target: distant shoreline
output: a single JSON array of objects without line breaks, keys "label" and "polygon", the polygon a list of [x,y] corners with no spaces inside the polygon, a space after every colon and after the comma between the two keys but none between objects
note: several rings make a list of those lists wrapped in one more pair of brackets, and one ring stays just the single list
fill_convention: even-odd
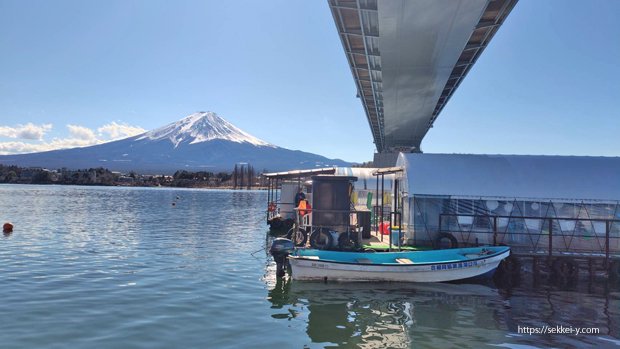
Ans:
[{"label": "distant shoreline", "polygon": [[184,170],[180,170],[171,175],[161,175],[139,174],[135,172],[124,173],[112,171],[104,168],[94,168],[73,170],[65,168],[54,170],[38,167],[21,167],[13,165],[0,165],[0,183],[13,184],[69,185],[90,186],[142,187],[155,187],[220,189],[235,190],[251,189],[266,190],[267,186],[266,179],[259,175],[255,175],[253,168],[248,165],[240,168],[236,166],[233,172],[213,172],[205,171],[191,172]]},{"label": "distant shoreline", "polygon": [[248,191],[257,190],[264,191],[268,190],[268,187],[264,186],[253,187],[249,188],[235,188],[231,186],[164,186],[142,185],[104,184],[84,184],[62,183],[35,183],[5,182],[0,182],[0,185],[24,185],[47,186],[69,186],[92,187],[115,187],[138,188],[160,188],[183,189],[206,189],[227,190]]}]

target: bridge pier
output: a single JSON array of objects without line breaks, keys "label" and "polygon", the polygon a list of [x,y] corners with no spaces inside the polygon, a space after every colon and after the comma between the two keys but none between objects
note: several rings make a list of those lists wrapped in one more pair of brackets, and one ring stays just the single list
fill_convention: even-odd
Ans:
[{"label": "bridge pier", "polygon": [[373,167],[381,168],[386,167],[392,167],[396,166],[396,164],[398,157],[399,153],[397,152],[395,153],[375,153],[374,156],[373,163]]}]

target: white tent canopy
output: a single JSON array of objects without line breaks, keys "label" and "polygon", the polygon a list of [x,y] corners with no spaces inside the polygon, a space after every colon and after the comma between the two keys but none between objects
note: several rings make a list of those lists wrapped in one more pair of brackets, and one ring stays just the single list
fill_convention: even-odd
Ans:
[{"label": "white tent canopy", "polygon": [[620,201],[620,157],[551,156],[510,155],[434,154],[400,153],[396,166],[403,166],[406,179],[403,184],[407,186],[402,188],[409,196],[426,195],[523,198],[612,201]]},{"label": "white tent canopy", "polygon": [[[354,184],[356,190],[375,190],[377,185],[377,180],[379,179],[379,189],[381,189],[381,177],[376,177],[373,173],[380,169],[376,168],[364,168],[342,167],[337,167],[334,175],[347,176],[352,176],[357,177],[357,181]],[[392,174],[384,175],[383,189],[388,192],[392,190],[392,186],[394,175]]]}]

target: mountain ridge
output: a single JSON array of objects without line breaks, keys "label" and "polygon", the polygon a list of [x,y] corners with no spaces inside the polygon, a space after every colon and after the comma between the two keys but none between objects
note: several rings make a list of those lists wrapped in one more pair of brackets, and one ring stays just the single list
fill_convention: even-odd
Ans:
[{"label": "mountain ridge", "polygon": [[350,166],[351,163],[338,159],[330,159],[316,154],[279,147],[259,139],[233,125],[213,112],[197,112],[171,124],[128,138],[86,147],[54,150],[44,152],[24,154],[0,155],[0,163],[8,165],[54,168],[69,168],[73,169],[103,167],[115,171],[134,171],[144,173],[154,173],[169,174],[179,170],[231,171],[236,163],[248,163],[258,170],[280,171],[292,169],[337,166]]}]

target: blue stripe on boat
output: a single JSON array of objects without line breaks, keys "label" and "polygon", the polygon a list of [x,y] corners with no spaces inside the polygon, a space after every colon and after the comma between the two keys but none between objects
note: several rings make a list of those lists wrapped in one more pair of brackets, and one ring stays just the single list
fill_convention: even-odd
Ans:
[{"label": "blue stripe on boat", "polygon": [[413,264],[400,264],[395,259],[408,259],[412,261],[414,265],[419,265],[434,264],[438,265],[438,270],[453,269],[474,266],[476,261],[499,255],[510,250],[508,246],[486,246],[482,247],[437,250],[423,251],[389,252],[349,252],[333,251],[310,249],[297,249],[293,255],[301,258],[308,257],[319,257],[320,260],[336,263],[355,264],[360,264],[359,260],[364,260],[363,264],[380,265],[395,265],[410,266]]}]

